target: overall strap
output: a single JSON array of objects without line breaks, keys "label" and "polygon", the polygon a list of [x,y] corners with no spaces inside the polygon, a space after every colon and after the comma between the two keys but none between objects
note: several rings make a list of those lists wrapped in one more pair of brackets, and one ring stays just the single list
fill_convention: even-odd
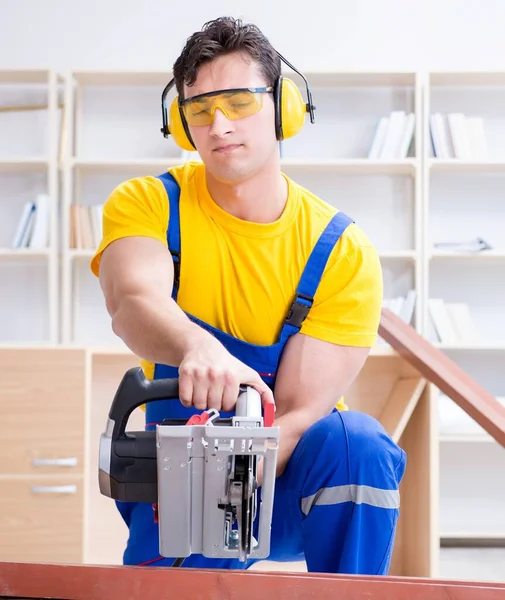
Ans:
[{"label": "overall strap", "polygon": [[349,216],[342,212],[338,212],[330,221],[319,238],[310,255],[301,277],[295,297],[289,310],[280,335],[280,341],[286,342],[289,337],[299,331],[312,306],[317,289],[331,252],[348,226],[354,222]]},{"label": "overall strap", "polygon": [[174,283],[172,297],[176,299],[180,281],[181,248],[180,229],[179,203],[180,195],[180,188],[174,177],[168,171],[157,177],[162,181],[165,188],[169,202],[169,223],[167,237],[168,248],[172,256],[174,264]]}]

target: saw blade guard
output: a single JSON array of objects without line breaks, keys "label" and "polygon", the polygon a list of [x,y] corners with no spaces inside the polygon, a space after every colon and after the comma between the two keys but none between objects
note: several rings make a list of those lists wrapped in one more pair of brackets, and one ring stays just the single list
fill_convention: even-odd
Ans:
[{"label": "saw blade guard", "polygon": [[[192,554],[201,554],[210,558],[237,558],[244,563],[250,558],[267,558],[270,553],[270,539],[279,434],[279,427],[264,426],[260,394],[251,387],[242,386],[240,390],[234,417],[222,422],[215,418],[203,419],[203,423],[189,424],[185,427],[157,425],[156,438],[158,457],[158,488],[159,492],[158,515],[160,538],[160,555],[168,557],[186,557]],[[262,464],[261,496],[259,494],[257,477],[259,460]],[[258,517],[257,540],[254,536],[254,521]]]}]

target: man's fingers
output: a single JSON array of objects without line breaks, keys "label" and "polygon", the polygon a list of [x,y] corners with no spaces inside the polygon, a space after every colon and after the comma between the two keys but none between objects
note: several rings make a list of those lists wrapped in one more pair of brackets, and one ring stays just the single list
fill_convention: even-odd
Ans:
[{"label": "man's fingers", "polygon": [[207,400],[207,408],[214,408],[218,410],[221,410],[224,404],[223,399],[224,385],[219,381],[214,382],[209,385]]},{"label": "man's fingers", "polygon": [[232,411],[235,407],[237,402],[239,391],[239,387],[238,383],[229,381],[224,387],[223,393],[222,404],[223,411],[228,412]]},{"label": "man's fingers", "polygon": [[196,378],[193,382],[193,386],[192,403],[194,407],[200,410],[205,410],[207,407],[207,403],[209,388],[208,382],[203,379]]},{"label": "man's fingers", "polygon": [[187,407],[194,407],[200,410],[211,408],[228,412],[232,411],[236,405],[239,392],[239,383],[253,387],[260,394],[262,405],[275,405],[273,392],[256,371],[243,363],[234,359],[227,369],[220,367],[206,368],[192,362],[186,363],[179,368],[179,396],[183,405]]},{"label": "man's fingers", "polygon": [[192,407],[193,385],[192,380],[190,376],[184,375],[179,376],[179,397],[182,404],[186,407]]},{"label": "man's fingers", "polygon": [[262,390],[260,390],[261,397],[262,403],[263,405],[268,404],[274,404],[275,407],[275,402],[272,390],[267,386]]}]

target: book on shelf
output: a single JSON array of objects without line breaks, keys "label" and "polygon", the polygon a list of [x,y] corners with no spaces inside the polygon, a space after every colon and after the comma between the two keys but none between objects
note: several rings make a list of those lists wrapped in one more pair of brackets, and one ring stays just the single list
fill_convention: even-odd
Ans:
[{"label": "book on shelf", "polygon": [[436,242],[432,245],[440,252],[456,253],[477,253],[493,249],[492,245],[481,237],[477,237],[471,240],[459,241]]},{"label": "book on shelf", "polygon": [[12,239],[11,246],[14,249],[30,248],[31,249],[47,249],[49,241],[50,219],[50,200],[47,194],[41,193],[36,196],[35,201],[28,201],[24,204]]},{"label": "book on shelf", "polygon": [[86,205],[75,203],[70,206],[70,249],[83,250],[93,250],[97,248],[102,237],[102,220],[103,204]]},{"label": "book on shelf", "polygon": [[[399,317],[406,323],[411,325],[414,313],[417,296],[416,290],[411,289],[403,296],[399,295],[391,298],[384,298],[382,305],[382,307],[390,310]],[[387,344],[382,338],[378,338],[378,343],[383,344]]]},{"label": "book on shelf", "polygon": [[462,302],[446,302],[441,298],[428,298],[428,311],[439,342],[446,344],[455,346],[462,345],[467,345],[471,346],[477,342],[477,332],[474,324],[469,306]]},{"label": "book on shelf", "polygon": [[413,317],[417,293],[415,289],[411,289],[403,296],[396,296],[392,298],[387,298],[383,300],[383,308],[387,308],[400,317],[405,323],[410,324]]},{"label": "book on shelf", "polygon": [[484,160],[488,158],[488,151],[483,118],[478,116],[467,116],[460,112],[444,114],[437,112],[430,115],[430,133],[434,157],[443,159]]},{"label": "book on shelf", "polygon": [[415,115],[411,112],[407,113],[401,109],[397,111],[392,111],[388,117],[384,116],[379,119],[368,155],[368,159],[394,160],[407,158],[413,139],[415,126]]}]

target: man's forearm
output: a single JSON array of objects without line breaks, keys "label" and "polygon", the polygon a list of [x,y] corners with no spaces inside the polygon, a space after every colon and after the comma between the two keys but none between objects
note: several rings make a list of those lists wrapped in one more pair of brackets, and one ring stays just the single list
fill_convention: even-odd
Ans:
[{"label": "man's forearm", "polygon": [[112,315],[112,327],[114,331],[134,353],[143,359],[157,363],[179,366],[188,351],[210,341],[211,335],[200,327],[191,321],[170,297],[163,300],[155,296],[149,297],[145,295],[132,295],[121,299]]},{"label": "man's forearm", "polygon": [[287,412],[275,419],[274,426],[280,426],[280,436],[277,460],[277,476],[280,476],[284,471],[301,437],[305,431],[319,419],[323,415],[314,414],[314,411],[310,411],[305,408],[303,409],[298,409]]}]

